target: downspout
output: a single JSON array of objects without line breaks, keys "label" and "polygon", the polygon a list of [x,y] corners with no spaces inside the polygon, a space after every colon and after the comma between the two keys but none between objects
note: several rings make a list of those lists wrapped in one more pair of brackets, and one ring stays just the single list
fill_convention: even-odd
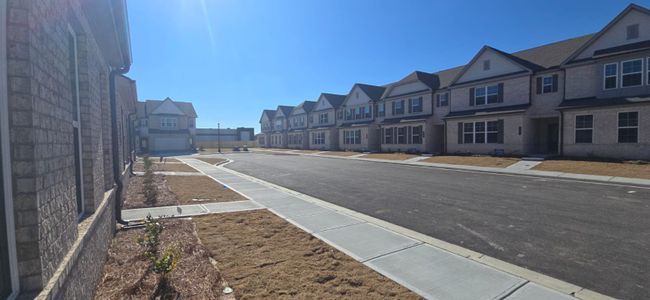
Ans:
[{"label": "downspout", "polygon": [[129,160],[129,173],[132,177],[137,175],[133,172],[134,159],[135,153],[135,132],[133,124],[134,120],[130,118],[136,114],[137,113],[129,113],[127,117],[129,121],[128,127],[129,139],[129,156],[128,154]]},{"label": "downspout", "polygon": [[122,219],[121,211],[122,207],[122,198],[123,186],[120,167],[119,152],[118,133],[117,111],[115,78],[116,76],[126,74],[129,70],[131,66],[127,66],[120,68],[111,70],[109,77],[110,106],[111,108],[111,136],[112,156],[113,178],[116,186],[115,197],[115,207],[116,221],[123,225],[128,225],[129,223]]}]

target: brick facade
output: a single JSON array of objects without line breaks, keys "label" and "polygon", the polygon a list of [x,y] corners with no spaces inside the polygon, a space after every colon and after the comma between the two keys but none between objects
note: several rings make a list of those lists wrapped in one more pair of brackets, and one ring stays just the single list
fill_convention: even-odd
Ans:
[{"label": "brick facade", "polygon": [[[108,80],[111,67],[104,51],[93,36],[100,33],[92,31],[85,9],[78,0],[41,1],[7,0],[7,62],[9,123],[13,197],[19,282],[21,295],[35,295],[55,279],[62,285],[76,291],[73,295],[92,295],[109,241],[115,228],[113,197],[106,199],[106,191],[113,187],[111,164],[110,134],[111,130]],[[77,212],[75,170],[75,147],[73,133],[74,106],[76,102],[75,91],[72,84],[74,75],[70,42],[73,34],[76,40],[79,107],[84,208],[82,219],[94,219],[95,224],[84,227]],[[86,281],[76,283],[60,276],[58,271],[63,266],[87,270],[76,275]],[[121,97],[125,112],[135,112],[135,92]],[[78,252],[79,257],[95,257],[82,267],[75,261],[67,260],[72,251]],[[82,238],[95,241],[84,248],[79,248],[77,244]],[[63,298],[64,294],[50,293],[48,297]],[[99,208],[103,208],[101,216],[93,215]],[[119,122],[123,127],[126,121],[123,117]],[[123,140],[129,132],[124,131]]]}]

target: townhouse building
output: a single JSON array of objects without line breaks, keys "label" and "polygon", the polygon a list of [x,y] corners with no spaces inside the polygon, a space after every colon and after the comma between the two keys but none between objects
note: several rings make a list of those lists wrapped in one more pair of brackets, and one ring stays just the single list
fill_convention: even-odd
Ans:
[{"label": "townhouse building", "polygon": [[327,93],[322,93],[319,97],[315,104],[310,117],[309,132],[309,149],[316,150],[338,150],[339,138],[337,124],[337,116],[341,106],[345,100],[346,96],[342,95]]},{"label": "townhouse building", "polygon": [[339,129],[339,149],[345,151],[371,151],[376,152],[380,150],[381,146],[379,125],[376,121],[381,121],[384,117],[379,117],[375,110],[386,88],[382,86],[376,86],[358,83],[353,86],[343,102],[337,116],[337,125]]},{"label": "townhouse building", "polygon": [[312,101],[305,101],[293,108],[289,116],[289,119],[287,135],[287,147],[293,149],[308,149],[309,145],[309,137],[308,128],[311,123],[313,123],[313,117],[311,114],[313,108],[316,102]]},{"label": "townhouse building", "polygon": [[416,71],[395,83],[388,85],[381,99],[377,104],[376,114],[381,131],[380,138],[382,152],[404,152],[423,153],[442,152],[442,143],[444,132],[444,128],[434,126],[433,119],[433,96],[439,85],[437,76],[426,72]]},{"label": "townhouse building", "polygon": [[276,148],[288,148],[288,140],[289,118],[294,107],[292,106],[282,106],[278,106],[275,112],[272,123],[272,129],[269,135],[269,146]]},{"label": "townhouse building", "polygon": [[176,153],[189,152],[195,149],[194,139],[196,134],[196,121],[197,115],[192,103],[188,102],[175,101],[168,97],[163,100],[147,100],[143,102],[138,102],[137,106],[138,134],[138,148],[140,153]]},{"label": "townhouse building", "polygon": [[[486,45],[465,65],[433,73],[414,72],[396,82],[382,86],[355,84],[338,109],[321,95],[314,111],[314,117],[323,105],[336,114],[336,131],[330,128],[329,135],[338,134],[338,145],[318,135],[311,149],[364,151],[492,154],[521,156],[530,155],[550,156],[555,155],[625,159],[650,159],[650,33],[650,13],[646,8],[631,4],[599,32],[512,53],[508,53]],[[332,123],[327,117],[323,117],[329,127]],[[313,146],[327,142],[328,146]]]},{"label": "townhouse building", "polygon": [[133,124],[136,98],[134,81],[121,75],[129,70],[131,58],[126,1],[103,0],[91,1],[40,1],[0,0],[0,163],[0,212],[3,216],[0,220],[0,299],[30,299],[36,297],[44,299],[91,299],[100,277],[108,246],[115,232],[116,220],[120,220],[120,197],[129,178],[127,169],[133,152]]},{"label": "townhouse building", "polygon": [[268,148],[271,147],[270,140],[271,140],[270,136],[273,131],[273,124],[274,126],[273,120],[275,116],[275,110],[263,110],[262,115],[260,118],[260,128],[261,132],[257,136],[258,147]]}]

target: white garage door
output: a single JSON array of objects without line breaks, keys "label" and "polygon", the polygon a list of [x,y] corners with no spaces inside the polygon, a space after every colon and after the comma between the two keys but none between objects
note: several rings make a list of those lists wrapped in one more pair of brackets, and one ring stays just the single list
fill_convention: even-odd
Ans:
[{"label": "white garage door", "polygon": [[183,137],[159,137],[154,139],[153,151],[181,151],[189,149],[189,143],[187,138]]}]

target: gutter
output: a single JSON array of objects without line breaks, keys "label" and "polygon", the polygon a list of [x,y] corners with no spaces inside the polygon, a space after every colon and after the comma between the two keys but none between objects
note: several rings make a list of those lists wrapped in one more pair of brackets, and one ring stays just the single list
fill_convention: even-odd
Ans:
[{"label": "gutter", "polygon": [[[117,222],[123,225],[129,225],[128,221],[123,220],[121,215],[122,203],[122,197],[123,187],[119,157],[118,129],[117,116],[116,90],[115,81],[115,76],[126,74],[131,67],[128,65],[120,68],[111,70],[109,77],[110,106],[111,108],[111,135],[113,178],[116,187],[115,196],[115,213]],[[132,167],[132,160],[129,167],[129,171]]]}]

